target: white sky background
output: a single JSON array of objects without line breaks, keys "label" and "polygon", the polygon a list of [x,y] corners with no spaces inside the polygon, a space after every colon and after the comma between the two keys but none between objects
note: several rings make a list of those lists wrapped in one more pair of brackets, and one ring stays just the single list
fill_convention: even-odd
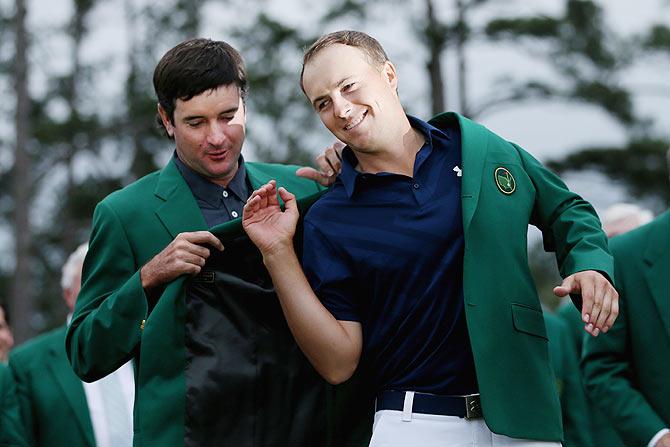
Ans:
[{"label": "white sky background", "polygon": [[[516,142],[542,160],[563,156],[573,150],[590,145],[622,144],[626,136],[621,126],[597,108],[557,102],[544,102],[515,105],[481,117],[479,121],[506,138]],[[302,0],[267,0],[265,9],[269,15],[287,23],[325,32],[345,28],[361,29],[379,39],[396,65],[399,72],[401,97],[409,112],[425,118],[429,114],[428,84],[424,67],[427,54],[416,42],[410,19],[397,13],[409,5],[415,18],[423,19],[425,2],[418,0],[407,0],[402,7],[392,3],[376,6],[364,25],[354,19],[344,20],[325,29],[320,29],[316,19],[324,9],[318,2]],[[84,46],[84,63],[91,61],[106,64],[98,83],[100,90],[91,106],[102,112],[121,106],[127,46],[126,25],[123,0],[100,1],[90,19],[89,25],[93,37]],[[470,103],[474,103],[491,91],[494,80],[504,74],[526,77],[553,73],[539,58],[533,59],[524,52],[502,45],[475,43],[468,47]],[[613,0],[599,3],[605,7],[606,21],[619,33],[629,35],[641,32],[652,23],[670,23],[670,2],[666,0]],[[231,7],[211,2],[203,12],[203,36],[226,40],[231,39],[222,33],[227,24],[254,20],[248,2],[234,0]],[[479,9],[471,16],[476,24],[491,17],[539,13],[554,15],[562,12],[564,0],[512,0],[497,2]],[[69,0],[29,0],[30,28],[45,33],[62,25],[72,14]],[[620,191],[604,178],[578,176],[568,180],[571,186],[593,203],[599,210],[622,198]],[[634,86],[652,83],[670,87],[667,75],[670,68],[670,58],[645,58],[626,75],[625,82]],[[670,136],[670,115],[666,113],[670,96],[639,95],[635,105],[643,114],[655,120],[657,134]],[[68,57],[53,57],[68,51],[68,43],[53,30],[53,39],[40,38],[41,45],[33,57],[47,56],[48,65],[42,68],[51,73],[68,70]],[[446,74],[448,105],[453,108],[457,103],[456,74],[453,60],[447,55],[444,65],[449,70]],[[453,16],[452,1],[436,0],[438,16],[452,21]],[[40,92],[44,79],[35,71],[32,80],[32,91]],[[324,128],[324,142],[330,141],[330,136]],[[127,160],[117,160],[118,167],[123,167]],[[133,4],[138,5],[149,0],[134,0]],[[299,70],[300,61],[296,60],[296,77]],[[175,43],[165,42],[165,50]],[[247,126],[254,127],[251,119]]]}]

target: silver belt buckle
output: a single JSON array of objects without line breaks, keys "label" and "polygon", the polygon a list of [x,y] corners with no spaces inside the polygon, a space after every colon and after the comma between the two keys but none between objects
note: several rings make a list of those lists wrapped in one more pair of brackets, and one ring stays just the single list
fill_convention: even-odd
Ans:
[{"label": "silver belt buckle", "polygon": [[465,419],[473,419],[482,418],[483,416],[481,408],[480,399],[480,395],[478,394],[465,395],[466,414]]}]

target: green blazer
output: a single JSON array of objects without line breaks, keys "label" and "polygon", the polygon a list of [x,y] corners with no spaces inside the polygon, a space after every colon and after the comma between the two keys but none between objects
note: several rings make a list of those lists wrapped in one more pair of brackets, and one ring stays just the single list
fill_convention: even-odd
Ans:
[{"label": "green blazer", "polygon": [[16,387],[10,371],[6,364],[0,363],[0,447],[22,447],[27,445],[24,429],[21,419],[19,404],[16,395]]},{"label": "green blazer", "polygon": [[95,442],[86,397],[81,381],[73,372],[66,355],[64,344],[66,328],[62,327],[31,340],[13,350],[10,354],[9,365],[16,382],[19,403],[29,445],[63,447],[84,446],[95,447]]},{"label": "green blazer", "polygon": [[[557,312],[558,317],[563,321],[567,330],[567,340],[572,346],[572,348],[566,348],[565,355],[574,355],[574,359],[572,360],[577,367],[580,377],[581,382],[583,383],[579,369],[584,337],[590,338],[591,336],[584,331],[584,324],[581,318],[581,312],[574,306],[569,301],[560,306]],[[590,422],[590,431],[593,444],[597,447],[601,446],[614,447],[626,447],[622,440],[614,429],[612,421],[603,414],[595,403],[590,401],[587,394],[588,416],[587,420]],[[566,439],[568,435],[567,432],[570,428],[566,428]]]},{"label": "green blazer", "polygon": [[670,426],[670,210],[648,224],[612,239],[610,245],[614,257],[618,289],[620,294],[620,311],[617,321],[606,336],[585,339],[581,366],[590,398],[610,420],[628,447],[646,446],[655,434],[663,428]]},{"label": "green blazer", "polygon": [[[146,176],[100,202],[95,210],[89,250],[83,269],[83,284],[67,335],[67,350],[74,370],[83,380],[92,381],[108,374],[131,358],[136,358],[136,396],[134,414],[134,445],[182,446],[185,438],[185,380],[184,371],[186,366],[184,276],[167,285],[159,299],[153,300],[146,296],[141,285],[139,273],[141,267],[164,248],[180,233],[207,229],[203,216],[187,184],[172,161],[162,170]],[[305,205],[316,199],[322,190],[316,183],[295,176],[296,167],[249,162],[245,164],[251,187],[256,188],[272,179],[294,193]],[[211,229],[217,236],[244,235],[239,218]]]},{"label": "green blazer", "polygon": [[599,446],[593,442],[590,422],[591,418],[579,368],[579,358],[568,335],[568,328],[559,316],[545,311],[544,315],[549,343],[549,350],[551,362],[554,370],[561,408],[564,436],[563,447],[595,447]]},{"label": "green blazer", "polygon": [[527,252],[527,232],[529,223],[538,227],[543,233],[545,249],[555,251],[560,273],[564,277],[582,270],[600,270],[613,279],[613,263],[598,217],[590,204],[568,189],[561,180],[520,147],[503,139],[484,127],[456,114],[448,112],[437,116],[429,122],[439,128],[451,124],[460,126],[462,141],[462,171],[461,200],[465,246],[463,265],[463,289],[466,318],[474,359],[484,418],[493,432],[517,438],[557,441],[562,439],[560,407],[548,354],[547,335],[537,292],[529,270]]}]

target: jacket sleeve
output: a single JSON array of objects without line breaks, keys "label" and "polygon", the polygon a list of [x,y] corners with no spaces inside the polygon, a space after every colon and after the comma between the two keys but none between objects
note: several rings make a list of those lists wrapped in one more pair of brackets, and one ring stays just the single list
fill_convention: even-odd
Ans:
[{"label": "jacket sleeve", "polygon": [[629,320],[627,315],[628,297],[624,287],[620,291],[620,312],[616,322],[604,337],[584,337],[581,367],[587,392],[591,400],[611,422],[626,445],[646,447],[655,434],[667,426],[640,391],[634,385],[634,374],[629,359],[631,350],[628,341]]},{"label": "jacket sleeve", "polygon": [[608,249],[606,235],[602,230],[600,220],[590,203],[568,189],[561,179],[546,168],[527,152],[515,145],[521,158],[524,167],[536,189],[536,200],[530,223],[536,226],[542,231],[545,250],[555,252],[561,276],[566,277],[579,271],[590,270],[600,271],[614,284],[614,272],[613,259]]},{"label": "jacket sleeve", "polygon": [[66,343],[67,354],[75,372],[81,379],[88,382],[97,380],[109,374],[132,358],[139,347],[141,335],[141,325],[146,318],[148,311],[148,301],[141,284],[138,266],[123,223],[112,207],[103,201],[96,207],[88,252],[84,264],[81,290],[78,297],[71,323],[67,330]]}]

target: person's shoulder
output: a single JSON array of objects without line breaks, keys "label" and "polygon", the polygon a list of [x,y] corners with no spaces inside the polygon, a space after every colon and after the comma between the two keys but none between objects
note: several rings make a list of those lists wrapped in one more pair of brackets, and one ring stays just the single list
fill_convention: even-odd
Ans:
[{"label": "person's shoulder", "polygon": [[279,186],[283,186],[288,190],[292,192],[297,189],[302,193],[317,193],[322,189],[316,181],[297,176],[296,172],[301,166],[289,164],[268,163],[258,162],[245,162],[245,166],[248,174],[254,177],[265,177],[275,179]]},{"label": "person's shoulder", "polygon": [[517,152],[520,147],[514,143],[499,135],[482,124],[472,120],[455,112],[443,112],[431,118],[427,123],[441,130],[454,129],[460,132],[462,142],[461,144],[467,147],[472,144],[477,144],[488,151],[496,151],[502,153],[509,153],[517,155]]},{"label": "person's shoulder", "polygon": [[650,238],[658,235],[670,241],[670,213],[670,209],[650,222],[646,224],[620,235],[616,236],[609,240],[609,247],[614,256],[631,256],[635,253],[642,254],[644,250],[650,242]]},{"label": "person's shoulder", "polygon": [[142,195],[146,195],[153,194],[160,175],[160,170],[148,174],[133,182],[111,193],[100,202],[111,204],[125,203],[130,200],[137,202]]},{"label": "person's shoulder", "polygon": [[309,209],[305,216],[305,220],[307,223],[320,226],[323,222],[337,220],[342,212],[346,212],[346,208],[351,202],[342,183],[338,178],[335,183],[328,188]]},{"label": "person's shoulder", "polygon": [[46,333],[37,336],[25,342],[12,350],[10,354],[10,363],[15,364],[26,364],[39,362],[42,354],[47,352],[54,347],[62,347],[63,351],[65,350],[65,335],[66,329],[64,326],[52,330]]}]

